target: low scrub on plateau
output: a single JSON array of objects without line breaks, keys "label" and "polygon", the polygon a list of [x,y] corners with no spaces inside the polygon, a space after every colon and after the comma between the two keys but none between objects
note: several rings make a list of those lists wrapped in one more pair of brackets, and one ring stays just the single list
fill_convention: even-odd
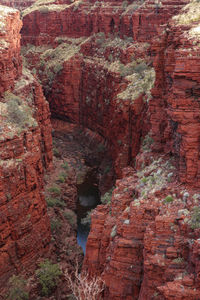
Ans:
[{"label": "low scrub on plateau", "polygon": [[177,23],[177,24],[184,25],[188,25],[194,22],[198,22],[200,19],[200,1],[198,0],[191,0],[182,10],[179,15],[175,16],[174,19]]},{"label": "low scrub on plateau", "polygon": [[10,124],[13,128],[13,130],[17,128],[19,133],[22,130],[27,127],[33,127],[37,126],[37,121],[33,118],[32,113],[31,107],[28,106],[20,97],[15,95],[10,92],[6,92],[4,96],[6,103],[7,107],[6,108],[6,122]]}]

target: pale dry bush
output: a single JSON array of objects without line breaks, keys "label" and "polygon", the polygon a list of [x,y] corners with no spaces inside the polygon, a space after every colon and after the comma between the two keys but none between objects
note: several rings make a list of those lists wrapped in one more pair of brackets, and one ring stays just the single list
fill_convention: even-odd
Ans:
[{"label": "pale dry bush", "polygon": [[105,287],[105,285],[103,281],[100,277],[95,277],[91,278],[87,272],[78,273],[78,265],[73,273],[69,273],[68,269],[64,271],[65,278],[76,300],[100,300],[102,299],[101,294]]}]

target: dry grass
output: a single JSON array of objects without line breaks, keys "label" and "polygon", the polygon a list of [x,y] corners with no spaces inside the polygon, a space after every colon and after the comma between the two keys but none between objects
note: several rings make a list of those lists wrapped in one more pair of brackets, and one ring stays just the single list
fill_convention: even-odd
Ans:
[{"label": "dry grass", "polygon": [[[147,101],[151,98],[151,90],[154,84],[155,80],[155,72],[153,68],[149,67],[144,63],[146,62],[135,63],[137,62],[132,62],[126,66],[126,69],[130,72],[125,77],[128,81],[129,82],[127,88],[123,91],[117,95],[118,101],[121,100],[129,100],[133,102],[136,99],[141,95],[144,94],[147,96],[145,97]],[[132,68],[130,68],[132,67],[128,65],[133,65]]]},{"label": "dry grass", "polygon": [[77,265],[75,270],[71,275],[67,269],[64,273],[65,277],[65,278],[69,286],[72,291],[74,297],[78,300],[100,300],[102,299],[101,294],[104,289],[104,284],[103,280],[99,277],[93,277],[95,276],[90,277],[88,273],[84,272],[79,273],[78,270],[78,265]]},{"label": "dry grass", "polygon": [[194,22],[196,22],[200,20],[200,1],[196,0],[192,0],[190,3],[185,6],[184,7],[179,15],[178,15],[173,18],[176,22],[177,24],[182,25],[188,25]]},{"label": "dry grass", "polygon": [[38,1],[37,1],[31,6],[25,9],[22,13],[22,17],[25,17],[26,15],[31,13],[35,11],[39,11],[42,13],[48,13],[54,11],[59,12],[65,9],[69,8],[75,10],[79,7],[78,6],[83,2],[80,0],[75,2],[71,4],[54,4],[55,1],[53,0],[40,0]]}]

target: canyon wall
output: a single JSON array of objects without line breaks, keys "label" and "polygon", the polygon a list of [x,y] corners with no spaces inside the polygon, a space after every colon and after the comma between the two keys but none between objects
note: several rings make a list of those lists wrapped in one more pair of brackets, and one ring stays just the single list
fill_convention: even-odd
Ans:
[{"label": "canyon wall", "polygon": [[149,102],[149,109],[151,128],[150,134],[152,139],[145,139],[143,147],[136,158],[136,170],[124,169],[123,179],[117,181],[110,205],[98,207],[92,217],[92,226],[88,241],[84,266],[93,275],[99,273],[104,278],[106,285],[104,299],[195,299],[199,299],[200,289],[199,276],[200,272],[199,255],[200,244],[199,239],[199,203],[200,199],[199,188],[200,183],[199,176],[199,82],[199,28],[193,20],[198,3],[193,1],[177,17],[173,18],[160,36],[153,40],[151,48],[156,76],[155,84],[152,93],[153,98]]},{"label": "canyon wall", "polygon": [[27,69],[22,69],[20,53],[20,37],[19,32],[22,24],[19,17],[19,12],[13,9],[0,6],[1,18],[1,34],[2,38],[0,51],[1,81],[0,116],[1,120],[0,155],[0,262],[1,268],[0,277],[1,287],[4,288],[8,279],[12,274],[26,271],[30,272],[35,269],[35,264],[36,260],[47,253],[50,240],[50,229],[43,192],[43,181],[44,169],[50,165],[52,157],[51,127],[49,116],[49,107],[43,95],[41,87]]},{"label": "canyon wall", "polygon": [[[47,4],[41,1],[36,3],[22,12],[24,25],[22,31],[24,49],[23,52],[27,59],[29,64],[36,72],[41,81],[53,115],[87,127],[106,138],[108,144],[108,148],[114,162],[116,174],[120,178],[122,168],[133,163],[139,149],[141,139],[150,129],[155,113],[152,113],[155,103],[157,111],[161,107],[157,98],[159,84],[156,83],[155,94],[150,104],[149,114],[147,110],[151,88],[154,84],[155,75],[151,65],[155,58],[154,67],[156,71],[156,60],[159,64],[157,57],[161,54],[155,54],[156,41],[153,40],[165,30],[164,24],[175,14],[176,14],[187,1],[182,1],[162,1],[162,5],[153,1],[138,1],[123,3],[119,1],[93,3],[85,1],[77,1],[70,4],[66,1],[57,1]],[[165,107],[160,114],[167,115]],[[151,122],[147,119],[152,112]],[[155,126],[159,127],[160,119]],[[152,49],[148,46],[152,44]]]},{"label": "canyon wall", "polygon": [[[92,225],[88,239],[84,267],[92,276],[100,274],[105,283],[104,299],[114,300],[121,299],[161,299],[176,299],[180,300],[192,299],[197,300],[200,292],[200,284],[199,277],[200,271],[199,256],[200,246],[199,237],[200,229],[195,220],[198,214],[192,207],[199,205],[200,196],[197,191],[186,189],[178,184],[176,171],[171,158],[164,156],[154,156],[150,153],[143,153],[144,157],[138,155],[137,159],[143,162],[144,167],[136,172],[129,167],[124,169],[122,179],[117,180],[110,204],[98,206],[92,215]],[[172,182],[168,181],[171,176]]]},{"label": "canyon wall", "polygon": [[163,151],[166,153],[171,153],[177,157],[179,171],[180,181],[191,185],[200,186],[200,158],[199,147],[200,133],[199,129],[200,123],[199,118],[200,114],[199,97],[199,63],[199,48],[196,46],[198,42],[198,36],[192,36],[192,31],[194,26],[188,25],[180,25],[173,21],[171,21],[160,39],[153,44],[152,49],[155,53],[154,65],[156,72],[156,79],[155,86],[152,92],[154,97],[149,107],[151,116],[152,132],[152,136],[155,141],[153,148],[157,151]]},{"label": "canyon wall", "polygon": [[36,1],[34,0],[1,0],[1,5],[7,6],[20,10],[22,10],[28,7],[29,6],[30,6]]},{"label": "canyon wall", "polygon": [[[70,4],[66,1],[56,1],[51,3],[39,2],[23,11],[23,53],[29,66],[41,81],[46,96],[49,102],[53,116],[91,129],[107,140],[107,146],[115,165],[116,175],[122,179],[117,180],[110,204],[98,207],[92,216],[91,232],[88,239],[84,267],[92,276],[100,274],[105,282],[104,299],[114,300],[121,299],[186,299],[198,300],[200,289],[200,279],[199,206],[200,167],[199,158],[199,40],[198,27],[195,20],[183,21],[181,16],[187,15],[188,8],[192,17],[199,8],[198,1],[193,1],[176,18],[172,18],[189,1],[152,1],[125,3],[118,1],[95,2],[79,1]],[[42,199],[42,181],[43,167],[38,157],[39,166],[35,170],[40,173],[35,180],[33,186]],[[10,63],[10,77],[19,80],[20,76],[20,56],[15,65]],[[3,254],[8,259],[9,238],[4,237]],[[48,230],[44,229],[46,236],[44,248],[38,243],[40,249],[37,253],[42,253],[48,243]],[[11,101],[4,93],[7,80],[2,87],[2,100]],[[45,156],[38,150],[37,154],[49,163],[51,154]],[[10,196],[9,190],[4,196],[5,208],[9,207],[7,203]],[[41,90],[33,78],[37,93],[41,94]],[[43,205],[38,215],[47,214]],[[43,101],[46,121],[49,113]],[[42,147],[49,149],[47,139]],[[23,254],[24,260],[28,262],[28,255]],[[122,169],[131,163],[135,170],[130,167]],[[33,218],[33,224],[41,223]],[[36,212],[32,209],[28,216]],[[26,230],[21,229],[22,237]],[[15,87],[11,79],[10,85]],[[33,250],[30,255],[36,255]]]}]

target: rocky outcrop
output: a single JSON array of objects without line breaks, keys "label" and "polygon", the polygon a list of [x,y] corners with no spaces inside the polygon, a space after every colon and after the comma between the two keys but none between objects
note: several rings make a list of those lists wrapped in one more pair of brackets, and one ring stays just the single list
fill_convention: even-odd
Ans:
[{"label": "rocky outcrop", "polygon": [[152,162],[137,173],[129,168],[124,170],[124,178],[117,181],[112,197],[111,205],[99,206],[92,216],[92,227],[88,240],[84,265],[92,275],[100,273],[105,282],[106,288],[104,295],[104,299],[188,299],[198,299],[200,289],[199,278],[199,229],[191,229],[193,215],[190,208],[197,204],[199,195],[187,193],[180,187],[175,187],[174,183],[169,184],[170,172],[174,173],[173,182],[177,173],[170,163],[163,158],[149,158]]},{"label": "rocky outcrop", "polygon": [[52,44],[55,38],[60,35],[76,38],[84,36],[89,36],[95,33],[103,32],[107,35],[116,33],[122,37],[125,36],[133,37],[134,41],[146,42],[150,42],[153,37],[158,34],[160,26],[168,21],[170,17],[177,13],[184,4],[188,2],[187,0],[176,1],[178,0],[157,2],[152,0],[127,2],[119,1],[105,1],[101,2],[77,1],[71,3],[65,0],[60,1],[54,1],[49,4],[41,1],[34,4],[23,12],[23,18],[24,26],[22,31],[24,44],[30,43],[35,45]]},{"label": "rocky outcrop", "polygon": [[49,50],[47,46],[46,51],[40,47],[27,47],[23,49],[29,62],[32,67],[37,66],[38,74],[43,84],[47,98],[50,104],[52,115],[75,123],[90,129],[105,138],[107,142],[109,152],[115,164],[115,169],[118,176],[121,176],[121,169],[131,162],[139,150],[140,138],[147,129],[147,122],[145,122],[145,126],[141,126],[147,109],[147,102],[150,96],[150,90],[154,82],[154,72],[150,65],[151,61],[147,55],[148,51],[148,45],[143,43],[139,44],[133,44],[128,40],[123,40],[117,37],[107,39],[103,33],[88,39],[83,38],[77,39],[61,38],[61,44],[54,49]]},{"label": "rocky outcrop", "polygon": [[139,150],[141,137],[150,129],[147,113],[147,103],[150,96],[149,92],[154,82],[154,73],[151,67],[150,50],[146,42],[151,43],[153,37],[157,36],[160,30],[160,25],[165,23],[172,15],[177,13],[186,1],[165,1],[161,4],[151,1],[127,3],[115,1],[111,2],[82,2],[76,1],[70,4],[66,1],[56,1],[47,5],[40,1],[22,12],[24,25],[22,30],[24,49],[24,54],[42,82],[53,115],[87,127],[101,135],[107,140],[109,151],[115,164],[116,175],[120,177],[122,168],[132,163]]},{"label": "rocky outcrop", "polygon": [[[196,25],[191,23],[185,25],[180,23],[183,15],[178,16],[176,20],[171,21],[162,37],[153,44],[152,49],[156,55],[154,61],[154,65],[156,72],[156,79],[155,86],[152,92],[154,96],[150,104],[150,109],[152,129],[152,135],[155,142],[152,148],[158,151],[164,151],[167,153],[171,153],[176,156],[179,163],[179,171],[180,181],[191,185],[200,186],[199,149],[199,125],[199,104],[198,100],[199,94],[199,77],[198,73],[199,65],[199,48],[196,46],[198,42],[198,35],[194,34]],[[191,7],[197,4],[191,2]]]},{"label": "rocky outcrop", "polygon": [[43,192],[43,181],[44,169],[50,165],[52,157],[51,127],[49,117],[49,107],[43,95],[41,87],[26,68],[21,72],[22,67],[20,63],[19,31],[21,27],[21,22],[19,18],[19,13],[15,10],[0,6],[3,19],[3,24],[1,29],[1,33],[4,37],[3,46],[0,50],[0,62],[2,67],[1,96],[0,100],[1,124],[0,151],[0,261],[1,269],[0,276],[1,288],[5,287],[7,280],[13,273],[26,272],[30,272],[35,269],[35,263],[38,258],[47,254],[50,240],[50,229]]},{"label": "rocky outcrop", "polygon": [[28,7],[29,6],[30,6],[36,1],[34,0],[25,0],[27,1],[23,0],[1,0],[0,3],[2,5],[3,5],[15,8],[15,9],[22,10]]},{"label": "rocky outcrop", "polygon": [[[198,190],[200,182],[199,145],[199,28],[195,22],[198,18],[190,19],[200,7],[197,1],[192,1],[180,15],[170,21],[171,16],[178,13],[186,1],[149,1],[142,2],[123,3],[119,1],[94,3],[85,1],[81,2],[56,1],[48,5],[41,1],[36,3],[23,12],[24,27],[22,31],[25,56],[34,73],[40,78],[54,117],[70,121],[93,130],[103,137],[114,162],[117,176],[123,178],[117,181],[110,205],[99,206],[93,215],[91,232],[89,236],[84,266],[92,275],[99,274],[103,277],[106,287],[103,299],[115,300],[120,299],[192,299],[197,300],[200,292],[199,274],[200,270],[199,259],[199,194]],[[38,142],[43,136],[47,137],[42,145],[48,149],[48,134],[44,133],[40,135],[40,130],[30,115],[29,124],[33,138],[38,148],[36,163],[31,164],[36,173],[34,180],[26,170],[32,185],[32,191],[36,188],[40,200],[42,185],[42,171],[41,156],[47,165],[51,155],[41,154]],[[20,77],[20,64],[10,64],[10,84],[14,89],[14,80]],[[28,259],[23,247],[16,250],[16,261],[21,263],[23,257],[25,264]],[[3,254],[7,259],[9,251],[9,233],[4,239]],[[20,164],[22,158],[13,153],[7,167],[11,168],[13,161]],[[4,111],[13,96],[5,93],[2,107]],[[39,243],[37,253],[41,255],[48,244],[48,229],[45,238],[45,248]],[[9,82],[5,73],[5,81],[2,85],[2,96]],[[135,170],[122,168],[135,162]],[[10,196],[10,190],[3,195],[6,204]],[[41,205],[39,215],[43,214],[46,219],[45,207]],[[24,81],[17,85],[13,93],[19,96],[18,89]],[[19,233],[14,235],[14,243],[22,238]],[[20,232],[23,236],[27,230],[26,223]],[[42,127],[43,121],[41,113],[40,127],[45,130],[49,125]],[[9,139],[9,127],[5,127],[6,138]],[[15,135],[20,129],[11,127]],[[25,102],[16,101],[25,109]],[[40,87],[34,82],[35,90],[39,91]],[[48,113],[43,102],[44,116]],[[30,89],[26,88],[25,96],[29,95]],[[25,132],[22,125],[22,132],[18,133],[19,137]],[[32,209],[28,215],[36,214]],[[141,146],[141,140],[148,133]],[[11,193],[11,199],[18,199]],[[36,255],[32,249],[29,255]],[[153,90],[154,74],[156,78]],[[34,226],[40,222],[33,221]],[[21,141],[17,149],[21,149]],[[9,217],[9,227],[12,222]],[[169,21],[168,25],[161,25]],[[38,113],[34,113],[37,120]]]},{"label": "rocky outcrop", "polygon": [[20,51],[20,30],[22,26],[22,23],[19,18],[19,11],[3,6],[0,7],[1,20],[0,37],[1,37],[0,46],[0,63],[1,61],[0,70],[1,81],[0,84],[0,96],[2,96],[4,92],[9,89],[14,87],[14,80],[17,80],[21,74],[22,69]]}]

